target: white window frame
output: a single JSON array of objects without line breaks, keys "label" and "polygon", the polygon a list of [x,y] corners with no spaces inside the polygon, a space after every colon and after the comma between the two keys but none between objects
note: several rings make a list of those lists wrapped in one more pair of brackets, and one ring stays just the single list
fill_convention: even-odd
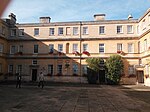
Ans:
[{"label": "white window frame", "polygon": [[[128,43],[128,53],[134,53],[134,44],[132,43]],[[132,45],[132,48],[130,50],[129,46]]]},{"label": "white window frame", "polygon": [[78,27],[73,27],[73,35],[78,35]]},{"label": "white window frame", "polygon": [[63,44],[58,44],[58,52],[63,52]]},{"label": "white window frame", "polygon": [[117,51],[122,51],[123,45],[122,43],[117,43]]},{"label": "white window frame", "polygon": [[105,34],[105,26],[99,26],[99,34]]},{"label": "white window frame", "polygon": [[70,27],[66,27],[66,35],[71,35],[71,28]]},{"label": "white window frame", "polygon": [[127,25],[127,32],[128,34],[133,33],[133,25]]},{"label": "white window frame", "polygon": [[[100,43],[99,46],[99,53],[105,53],[105,44],[104,43]],[[101,48],[103,48],[103,52],[100,51]],[[104,46],[101,46],[102,45]]]},{"label": "white window frame", "polygon": [[34,36],[39,36],[39,32],[40,32],[39,28],[34,28]]},{"label": "white window frame", "polygon": [[[14,53],[18,52],[18,46],[12,45],[10,45],[10,54],[16,54]],[[14,52],[12,52],[12,47],[14,47]]]},{"label": "white window frame", "polygon": [[52,36],[54,35],[55,31],[55,29],[53,28],[49,28],[49,35]]},{"label": "white window frame", "polygon": [[123,26],[121,25],[117,25],[117,34],[119,34],[123,33]]},{"label": "white window frame", "polygon": [[87,35],[88,33],[88,27],[83,27],[83,35]]},{"label": "white window frame", "polygon": [[19,29],[19,36],[24,36],[24,29]]},{"label": "white window frame", "polygon": [[88,51],[88,44],[83,44],[83,51]]},{"label": "white window frame", "polygon": [[58,30],[58,35],[63,35],[64,33],[64,28],[63,27],[59,27]]},{"label": "white window frame", "polygon": [[78,44],[73,44],[73,49],[72,50],[73,52],[78,51]]}]

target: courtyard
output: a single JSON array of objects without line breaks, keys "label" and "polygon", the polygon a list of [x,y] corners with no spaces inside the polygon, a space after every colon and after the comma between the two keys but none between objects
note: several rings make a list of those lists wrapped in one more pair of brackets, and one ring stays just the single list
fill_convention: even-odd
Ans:
[{"label": "courtyard", "polygon": [[149,112],[150,110],[150,87],[146,87],[142,85],[115,86],[105,85],[99,85],[77,84],[68,84],[62,83],[58,84],[50,83],[46,85],[43,89],[36,87],[36,83],[32,84],[28,84],[24,83],[20,89],[19,88],[15,88],[15,84],[1,84],[0,87],[0,112]]}]

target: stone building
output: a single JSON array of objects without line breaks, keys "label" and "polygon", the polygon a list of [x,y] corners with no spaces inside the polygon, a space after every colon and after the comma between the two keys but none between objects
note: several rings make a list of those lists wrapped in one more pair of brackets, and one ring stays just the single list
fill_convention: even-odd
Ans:
[{"label": "stone building", "polygon": [[149,78],[150,70],[150,8],[139,19],[135,19],[130,15],[124,20],[105,20],[105,14],[94,14],[94,21],[86,21],[64,22],[51,22],[51,17],[40,17],[39,23],[16,23],[16,16],[11,13],[8,19],[0,19],[0,67],[1,79],[3,79],[3,76],[9,76],[5,78],[15,79],[14,73],[19,73],[23,76],[23,80],[36,81],[40,71],[43,71],[47,78],[47,80],[65,79],[74,81],[74,80],[78,81],[85,78],[83,76],[87,74],[87,68],[86,59],[93,57],[100,57],[105,60],[112,54],[117,54],[121,55],[124,61],[124,71],[122,75],[121,83],[126,84],[132,84],[143,83],[148,86],[150,86],[150,76]]}]

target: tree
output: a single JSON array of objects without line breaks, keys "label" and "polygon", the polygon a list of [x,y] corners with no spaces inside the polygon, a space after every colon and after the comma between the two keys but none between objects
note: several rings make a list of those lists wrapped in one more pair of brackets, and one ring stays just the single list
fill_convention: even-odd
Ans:
[{"label": "tree", "polygon": [[123,71],[123,66],[124,68],[122,57],[119,55],[113,55],[111,56],[107,59],[105,64],[107,69],[106,72],[106,76],[108,83],[114,84],[118,84],[120,80],[122,71]]},{"label": "tree", "polygon": [[88,82],[91,83],[96,83],[98,78],[98,74],[100,69],[100,62],[104,60],[100,58],[88,58],[86,61],[88,66],[87,71],[88,69],[87,79],[88,77]]}]

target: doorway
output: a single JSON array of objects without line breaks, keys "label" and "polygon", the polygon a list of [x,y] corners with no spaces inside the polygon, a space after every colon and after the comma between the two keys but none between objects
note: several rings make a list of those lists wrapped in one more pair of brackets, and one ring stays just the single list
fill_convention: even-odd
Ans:
[{"label": "doorway", "polygon": [[36,81],[37,79],[37,69],[32,69],[32,81]]},{"label": "doorway", "polygon": [[137,79],[138,83],[144,83],[144,75],[143,71],[138,71],[137,74]]},{"label": "doorway", "polygon": [[105,70],[100,70],[99,73],[99,83],[101,84],[105,84]]}]

